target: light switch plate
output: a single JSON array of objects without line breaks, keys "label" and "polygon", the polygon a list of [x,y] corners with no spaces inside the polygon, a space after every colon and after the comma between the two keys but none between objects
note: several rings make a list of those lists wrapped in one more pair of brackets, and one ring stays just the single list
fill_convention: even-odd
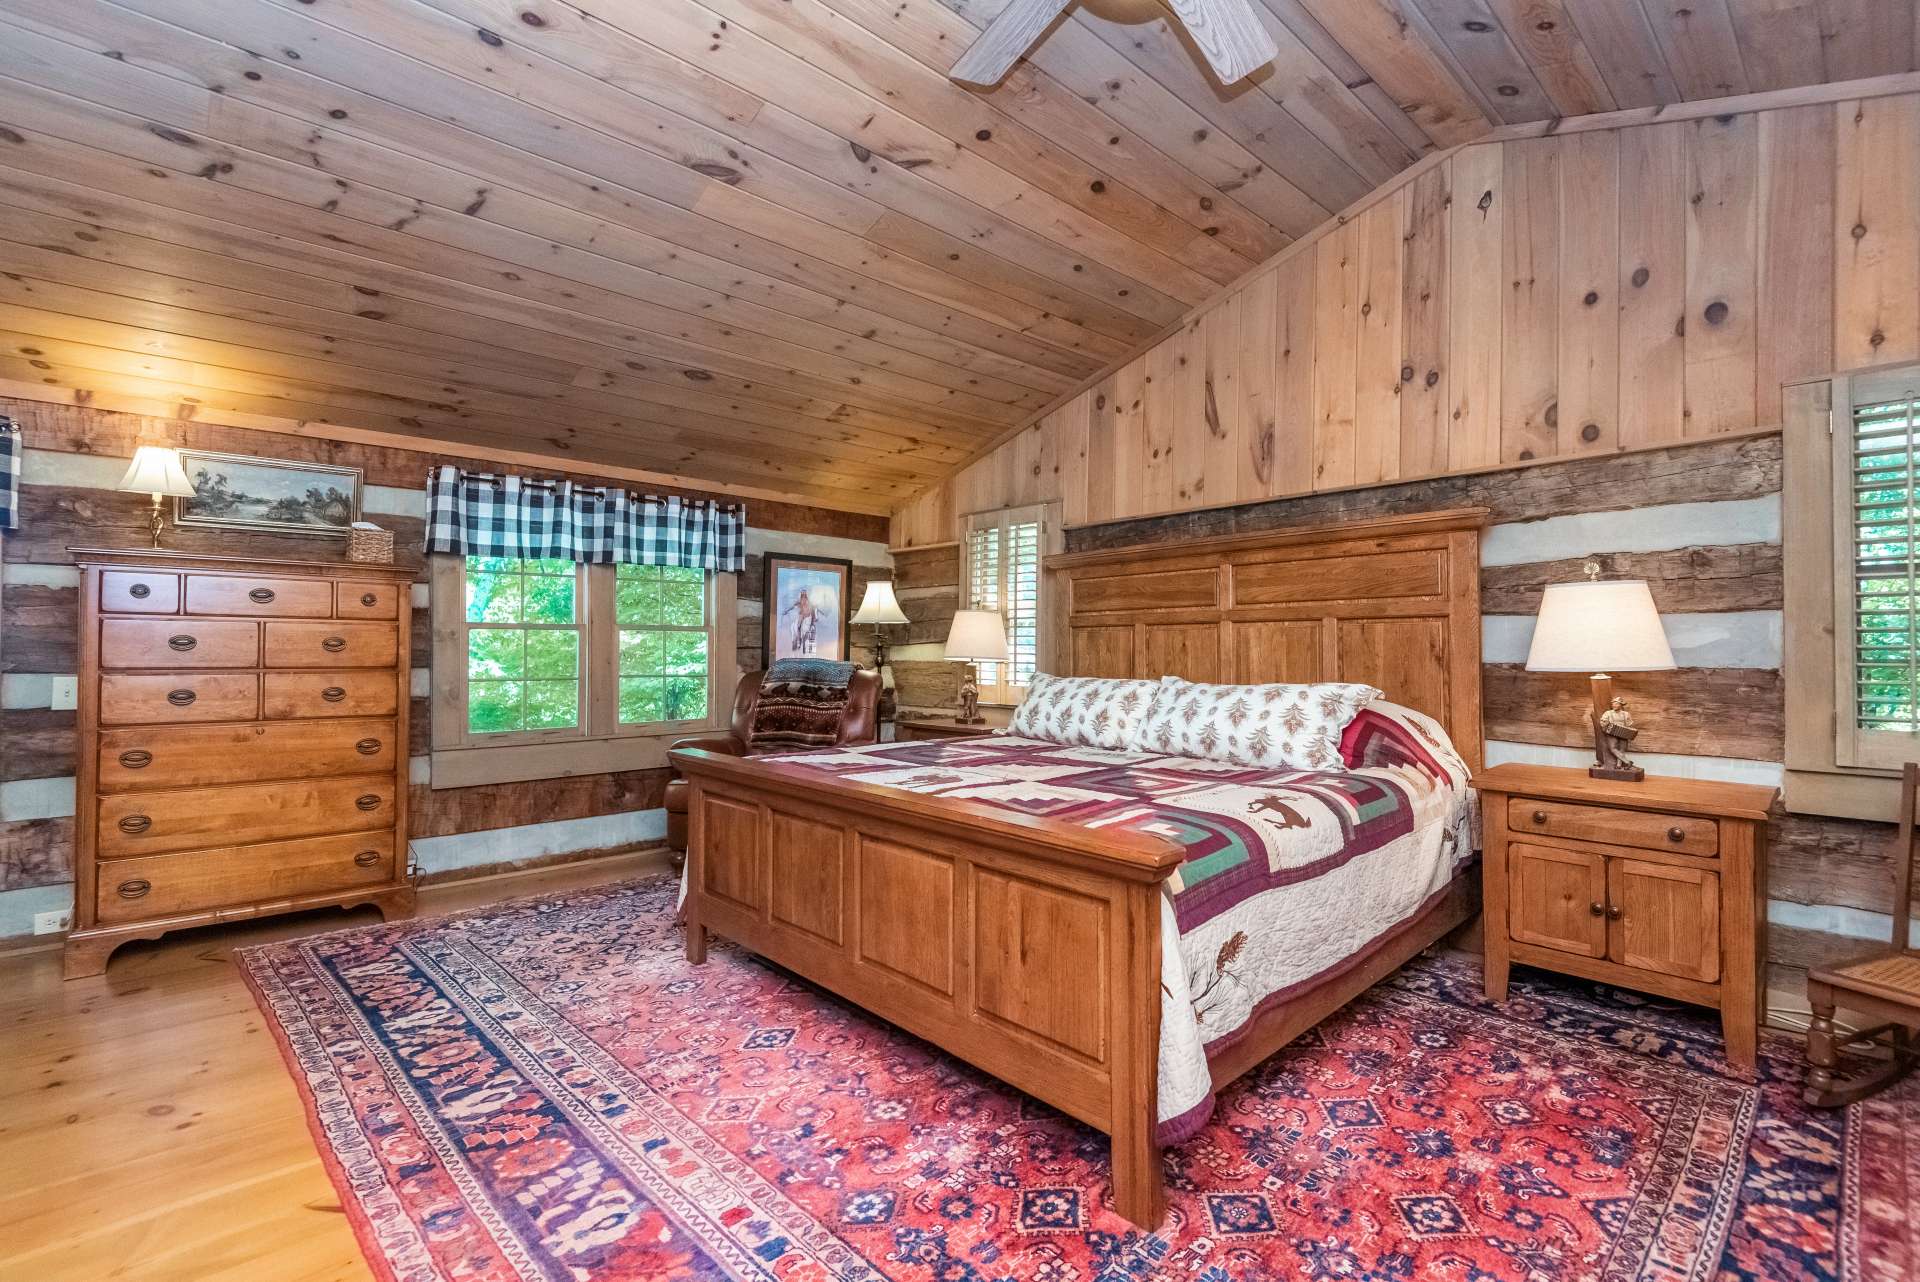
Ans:
[{"label": "light switch plate", "polygon": [[50,709],[55,710],[71,710],[77,708],[78,680],[77,676],[65,675],[56,675],[51,678],[50,687]]}]

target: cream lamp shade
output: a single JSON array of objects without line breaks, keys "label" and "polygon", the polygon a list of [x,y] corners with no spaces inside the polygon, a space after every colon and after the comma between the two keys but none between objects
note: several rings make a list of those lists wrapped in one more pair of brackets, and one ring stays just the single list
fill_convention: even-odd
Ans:
[{"label": "cream lamp shade", "polygon": [[194,497],[196,492],[185,472],[177,449],[159,446],[140,446],[117,487],[119,491],[141,493],[155,496]]},{"label": "cream lamp shade", "polygon": [[892,583],[888,581],[874,581],[867,584],[861,605],[850,621],[863,624],[905,624],[911,622],[899,606]]},{"label": "cream lamp shade", "polygon": [[1010,656],[1003,618],[998,611],[969,609],[956,611],[945,647],[945,657],[950,660],[967,661],[986,661],[1005,660]]},{"label": "cream lamp shade", "polygon": [[1530,671],[1604,673],[1668,670],[1676,666],[1648,586],[1643,580],[1595,580],[1549,585],[1545,589],[1525,667]]}]

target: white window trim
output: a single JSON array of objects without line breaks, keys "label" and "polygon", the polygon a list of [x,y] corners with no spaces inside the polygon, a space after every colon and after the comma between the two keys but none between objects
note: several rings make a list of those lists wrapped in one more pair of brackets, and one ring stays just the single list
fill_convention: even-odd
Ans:
[{"label": "white window trim", "polygon": [[[430,696],[432,763],[431,786],[437,789],[667,767],[667,749],[673,740],[726,727],[737,681],[737,575],[730,573],[709,574],[707,594],[709,653],[708,716],[701,720],[621,726],[617,718],[617,645],[613,620],[605,605],[613,600],[614,566],[583,566],[581,576],[583,717],[580,729],[475,736],[467,730],[466,673],[465,559],[439,553],[429,558],[432,658]],[[596,574],[605,582],[603,587],[590,586]]]},{"label": "white window trim", "polygon": [[[1049,624],[1054,614],[1055,595],[1050,576],[1044,569],[1045,558],[1061,549],[1060,503],[1049,502],[970,513],[962,517],[958,547],[961,608],[973,608],[971,569],[969,562],[971,536],[978,530],[997,526],[1003,535],[1013,525],[1031,523],[1039,525],[1038,551],[1041,562],[1036,603],[1036,671],[1047,671],[1051,653]],[[1025,685],[998,683],[980,685],[980,703],[987,706],[1016,706],[1026,697]]]}]

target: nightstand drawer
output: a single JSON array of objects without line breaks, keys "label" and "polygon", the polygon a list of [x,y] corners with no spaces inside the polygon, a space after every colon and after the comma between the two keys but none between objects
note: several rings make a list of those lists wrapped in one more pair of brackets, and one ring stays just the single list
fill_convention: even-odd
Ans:
[{"label": "nightstand drawer", "polygon": [[1508,801],[1508,828],[1515,836],[1538,835],[1660,850],[1705,857],[1718,855],[1719,831],[1716,819],[1652,813],[1570,803],[1513,798]]}]

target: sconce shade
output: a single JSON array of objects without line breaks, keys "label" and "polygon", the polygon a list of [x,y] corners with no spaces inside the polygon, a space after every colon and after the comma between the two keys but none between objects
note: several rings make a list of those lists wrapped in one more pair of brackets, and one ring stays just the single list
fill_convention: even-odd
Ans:
[{"label": "sconce shade", "polygon": [[1532,671],[1602,673],[1668,670],[1676,666],[1647,584],[1638,580],[1594,580],[1547,585],[1537,619],[1525,668]]},{"label": "sconce shade", "polygon": [[177,450],[160,446],[140,446],[117,487],[119,491],[171,497],[193,497],[196,493],[184,470]]},{"label": "sconce shade", "polygon": [[1009,659],[1009,649],[1004,621],[997,610],[960,610],[955,613],[945,648],[945,657],[950,660],[969,661],[995,661]]},{"label": "sconce shade", "polygon": [[850,621],[863,624],[905,624],[911,622],[898,604],[892,583],[888,581],[872,581],[867,584],[861,605]]}]

